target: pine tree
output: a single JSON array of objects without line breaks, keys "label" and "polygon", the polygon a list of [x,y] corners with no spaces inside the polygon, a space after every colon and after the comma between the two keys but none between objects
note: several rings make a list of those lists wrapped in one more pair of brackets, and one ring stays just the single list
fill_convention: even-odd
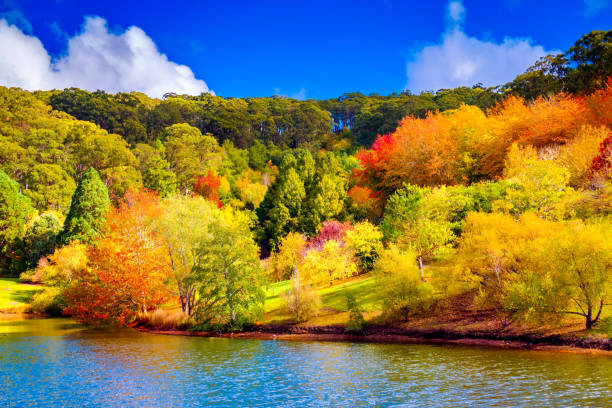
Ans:
[{"label": "pine tree", "polygon": [[69,212],[64,225],[64,229],[60,239],[60,243],[66,244],[74,240],[86,243],[90,243],[94,239],[101,235],[101,231],[106,219],[106,216],[110,206],[110,201],[107,187],[103,183],[98,173],[94,168],[90,168],[83,176],[73,196]]}]

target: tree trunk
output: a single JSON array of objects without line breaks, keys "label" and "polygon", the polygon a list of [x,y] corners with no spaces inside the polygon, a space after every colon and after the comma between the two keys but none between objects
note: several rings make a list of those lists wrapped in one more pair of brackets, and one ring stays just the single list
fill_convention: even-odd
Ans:
[{"label": "tree trunk", "polygon": [[422,256],[418,256],[418,263],[420,275],[420,277],[423,282],[425,281],[424,278],[423,267]]},{"label": "tree trunk", "polygon": [[592,312],[590,304],[587,309],[586,318],[586,329],[589,330],[592,328],[593,325]]}]

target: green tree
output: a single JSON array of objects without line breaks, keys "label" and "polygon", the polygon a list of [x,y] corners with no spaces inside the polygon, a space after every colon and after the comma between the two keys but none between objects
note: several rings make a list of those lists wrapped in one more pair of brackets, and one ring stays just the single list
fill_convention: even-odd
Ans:
[{"label": "green tree", "polygon": [[177,187],[177,180],[175,174],[170,169],[169,163],[159,155],[155,155],[148,160],[146,168],[143,173],[143,186],[146,188],[157,192],[162,198],[170,195],[176,191]]},{"label": "green tree", "polygon": [[36,218],[28,227],[25,233],[24,238],[25,263],[27,268],[34,268],[42,257],[49,255],[54,251],[57,243],[57,239],[62,230],[62,224],[58,218],[53,212],[45,213]]},{"label": "green tree", "polygon": [[89,243],[101,235],[102,231],[110,205],[108,190],[102,181],[98,173],[94,168],[90,168],[82,177],[73,196],[69,212],[64,224],[64,229],[59,240],[63,246],[74,240],[86,243]]},{"label": "green tree", "polygon": [[195,307],[194,314],[197,323],[202,327],[219,326],[228,330],[240,329],[251,323],[261,315],[265,298],[265,293],[262,287],[262,276],[257,246],[252,238],[247,218],[239,213],[234,214],[226,213],[226,216],[209,226],[209,234],[203,238],[196,252],[198,259],[193,270],[193,279],[197,286],[197,293],[199,300]]},{"label": "green tree", "polygon": [[344,204],[346,197],[348,181],[348,175],[341,166],[337,159],[335,154],[331,152],[327,152],[320,157],[315,170],[310,187],[307,192],[307,197],[302,216],[302,229],[312,235],[316,235],[322,223],[327,220],[336,218],[341,214],[344,209]]},{"label": "green tree", "polygon": [[170,259],[174,282],[177,289],[177,294],[181,304],[182,311],[188,316],[192,314],[199,300],[196,296],[198,282],[194,277],[194,269],[203,253],[199,251],[202,240],[206,239],[211,224],[218,221],[223,215],[215,204],[204,198],[196,196],[192,197],[178,195],[165,198],[161,202],[161,215],[155,222],[155,228],[163,237]]},{"label": "green tree", "polygon": [[0,272],[16,271],[18,268],[23,256],[21,249],[22,244],[21,241],[25,232],[25,226],[28,218],[34,211],[30,204],[30,200],[19,192],[19,185],[8,177],[4,172],[0,170]]}]

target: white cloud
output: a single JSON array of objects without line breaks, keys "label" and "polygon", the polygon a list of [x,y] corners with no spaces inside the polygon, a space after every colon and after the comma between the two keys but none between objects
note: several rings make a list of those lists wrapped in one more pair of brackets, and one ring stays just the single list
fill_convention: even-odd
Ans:
[{"label": "white cloud", "polygon": [[612,5],[612,0],[584,0],[585,7],[584,11],[585,15],[591,17],[597,14]]},{"label": "white cloud", "polygon": [[0,20],[0,84],[8,86],[17,86],[27,89],[60,89],[73,86],[89,90],[102,89],[109,92],[130,91],[140,91],[157,98],[168,92],[195,94],[210,92],[206,83],[196,78],[189,67],[169,61],[166,55],[160,53],[152,39],[140,28],[133,26],[118,34],[109,32],[105,19],[98,17],[87,17],[81,33],[69,39],[67,54],[54,63],[38,38],[24,34],[22,30],[4,20]]},{"label": "white cloud", "polygon": [[452,21],[446,32],[442,35],[441,43],[425,47],[415,54],[407,66],[408,83],[406,88],[416,92],[461,86],[471,86],[477,83],[481,83],[486,86],[493,86],[503,84],[511,80],[542,57],[550,53],[541,46],[531,44],[530,40],[517,38],[506,38],[501,42],[488,41],[468,36],[463,30],[461,25],[465,15],[465,9],[461,1],[450,1],[448,9],[448,16]]},{"label": "white cloud", "polygon": [[456,23],[462,23],[465,17],[465,8],[462,1],[451,1],[448,6],[448,14],[451,19]]}]

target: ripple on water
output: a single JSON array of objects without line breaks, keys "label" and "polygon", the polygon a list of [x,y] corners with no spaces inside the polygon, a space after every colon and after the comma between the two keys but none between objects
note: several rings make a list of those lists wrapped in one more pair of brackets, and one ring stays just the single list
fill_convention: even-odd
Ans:
[{"label": "ripple on water", "polygon": [[129,330],[84,330],[63,319],[20,322],[18,328],[0,324],[0,331],[9,334],[0,337],[0,406],[295,406],[308,407],[331,406],[570,406],[612,406],[612,359],[606,356],[566,354],[453,346],[315,342],[292,342],[237,339],[218,339],[152,335]]}]

